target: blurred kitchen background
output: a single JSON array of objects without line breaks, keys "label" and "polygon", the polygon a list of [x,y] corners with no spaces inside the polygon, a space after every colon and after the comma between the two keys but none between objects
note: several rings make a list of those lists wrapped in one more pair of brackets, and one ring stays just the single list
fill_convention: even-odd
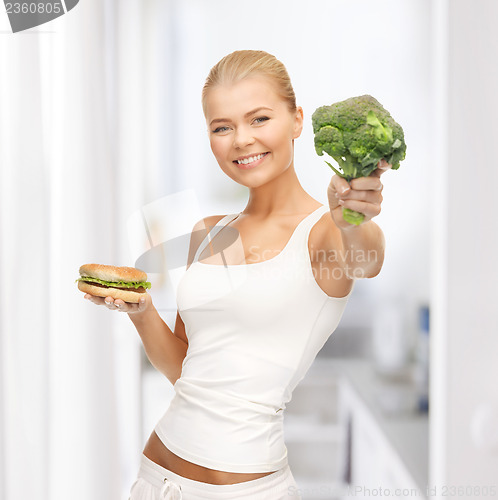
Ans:
[{"label": "blurred kitchen background", "polygon": [[0,292],[0,500],[43,499],[127,500],[144,443],[174,394],[172,384],[150,367],[129,317],[87,304],[75,284],[80,264],[89,262],[146,266],[156,307],[172,330],[176,313],[175,288],[184,270],[189,234],[195,222],[206,215],[240,212],[249,193],[222,173],[210,151],[200,100],[201,89],[210,68],[225,54],[241,48],[262,49],[274,54],[286,65],[305,116],[305,129],[295,144],[295,167],[303,187],[324,205],[331,171],[314,151],[310,115],[319,106],[366,93],[375,96],[404,128],[408,150],[399,170],[384,174],[383,211],[376,219],[386,235],[387,249],[383,271],[375,279],[358,281],[340,325],[327,342],[286,408],[285,431],[291,467],[304,500],[390,496],[394,498],[498,497],[498,405],[497,380],[498,322],[495,312],[498,249],[495,193],[498,177],[492,150],[498,134],[497,5],[493,0],[285,0],[240,2],[213,0],[84,0],[63,17],[27,31],[11,34],[6,14],[0,13],[0,268],[4,284]]}]

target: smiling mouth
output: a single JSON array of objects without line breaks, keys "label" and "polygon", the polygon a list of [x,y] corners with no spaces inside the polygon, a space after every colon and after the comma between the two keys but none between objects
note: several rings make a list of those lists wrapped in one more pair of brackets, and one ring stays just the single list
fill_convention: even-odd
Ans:
[{"label": "smiling mouth", "polygon": [[266,152],[257,155],[242,159],[243,160],[234,160],[233,162],[240,165],[247,165],[259,160],[268,154],[270,153]]}]

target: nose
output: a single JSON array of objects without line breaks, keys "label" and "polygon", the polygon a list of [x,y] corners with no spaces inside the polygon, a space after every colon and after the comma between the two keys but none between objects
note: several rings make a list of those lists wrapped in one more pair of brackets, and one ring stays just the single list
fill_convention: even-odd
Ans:
[{"label": "nose", "polygon": [[255,140],[251,131],[251,130],[245,127],[238,127],[235,132],[234,137],[233,146],[237,149],[242,149],[249,145],[253,144]]}]

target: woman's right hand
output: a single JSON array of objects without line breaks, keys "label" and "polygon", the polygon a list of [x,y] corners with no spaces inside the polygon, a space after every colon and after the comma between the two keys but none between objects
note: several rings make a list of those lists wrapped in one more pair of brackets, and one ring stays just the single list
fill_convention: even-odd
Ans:
[{"label": "woman's right hand", "polygon": [[148,293],[144,293],[144,296],[140,298],[140,303],[129,303],[119,299],[115,299],[111,297],[105,297],[105,298],[96,296],[86,293],[84,297],[86,299],[97,305],[105,306],[109,309],[124,312],[131,314],[143,313],[153,307],[151,297]]}]

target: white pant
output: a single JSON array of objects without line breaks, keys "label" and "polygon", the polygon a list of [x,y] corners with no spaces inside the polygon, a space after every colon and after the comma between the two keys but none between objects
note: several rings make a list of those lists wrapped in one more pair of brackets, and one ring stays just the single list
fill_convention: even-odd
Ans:
[{"label": "white pant", "polygon": [[256,499],[261,500],[301,500],[298,487],[288,465],[273,473],[257,479],[234,484],[218,485],[196,481],[176,474],[164,468],[152,461],[142,454],[141,464],[137,479],[132,486],[129,500],[207,500],[211,499],[230,500]]}]

